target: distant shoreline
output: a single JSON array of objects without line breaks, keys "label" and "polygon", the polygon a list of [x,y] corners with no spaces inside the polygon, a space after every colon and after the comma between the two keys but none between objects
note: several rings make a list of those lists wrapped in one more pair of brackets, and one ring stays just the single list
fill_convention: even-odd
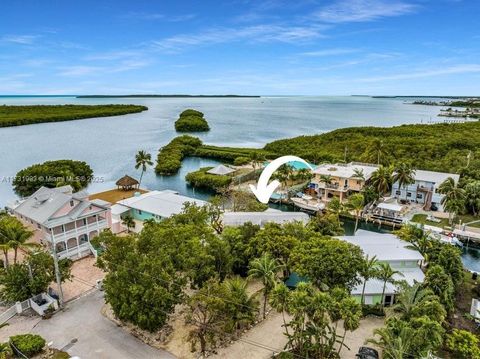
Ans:
[{"label": "distant shoreline", "polygon": [[254,95],[189,95],[181,94],[175,95],[177,94],[169,95],[143,95],[135,94],[133,95],[80,95],[75,97],[80,98],[259,98],[262,96]]}]

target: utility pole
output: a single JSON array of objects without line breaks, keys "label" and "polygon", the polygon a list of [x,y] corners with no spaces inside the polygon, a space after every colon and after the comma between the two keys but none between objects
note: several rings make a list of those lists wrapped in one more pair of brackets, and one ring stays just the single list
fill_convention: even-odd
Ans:
[{"label": "utility pole", "polygon": [[58,263],[58,258],[56,250],[56,245],[53,233],[53,231],[51,228],[52,248],[54,263],[54,267],[56,280],[59,291],[59,307],[62,308],[64,300],[63,299],[63,291],[61,285],[61,276]]}]

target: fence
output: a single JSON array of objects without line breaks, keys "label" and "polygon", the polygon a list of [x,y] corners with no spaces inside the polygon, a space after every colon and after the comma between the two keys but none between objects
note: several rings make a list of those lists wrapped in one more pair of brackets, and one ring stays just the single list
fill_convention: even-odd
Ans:
[{"label": "fence", "polygon": [[28,309],[31,307],[29,298],[26,300],[22,302],[18,302],[13,305],[8,309],[0,315],[0,325],[6,322],[16,315],[17,314],[19,314]]}]

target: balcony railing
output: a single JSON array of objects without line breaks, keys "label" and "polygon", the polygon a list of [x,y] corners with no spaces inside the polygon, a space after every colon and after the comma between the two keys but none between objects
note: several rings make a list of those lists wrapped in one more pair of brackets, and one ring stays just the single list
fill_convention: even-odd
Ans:
[{"label": "balcony railing", "polygon": [[[79,226],[77,228],[53,235],[55,242],[66,240],[73,237],[84,234],[88,234],[92,231],[99,231],[107,227],[107,220],[99,220],[101,221],[90,223],[85,225]],[[51,242],[51,236],[47,234],[46,239]]]}]

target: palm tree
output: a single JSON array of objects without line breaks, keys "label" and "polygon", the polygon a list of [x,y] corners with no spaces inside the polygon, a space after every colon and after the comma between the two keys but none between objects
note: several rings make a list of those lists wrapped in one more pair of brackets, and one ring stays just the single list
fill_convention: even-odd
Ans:
[{"label": "palm tree", "polygon": [[127,233],[131,232],[130,231],[130,228],[134,228],[135,226],[135,222],[132,216],[128,214],[122,218],[122,223],[127,229]]},{"label": "palm tree", "polygon": [[389,153],[383,141],[383,140],[377,138],[370,142],[370,143],[366,150],[366,159],[371,162],[375,162],[379,165],[387,162],[387,157]]},{"label": "palm tree", "polygon": [[361,296],[361,303],[363,306],[364,302],[364,295],[367,281],[372,278],[374,278],[377,272],[377,268],[379,263],[376,257],[376,255],[369,259],[368,255],[365,259],[364,265],[360,274],[363,278],[364,281],[363,284]]},{"label": "palm tree", "polygon": [[255,259],[251,262],[249,271],[248,272],[249,278],[254,278],[258,279],[262,282],[263,286],[264,299],[263,308],[263,317],[265,320],[266,314],[266,307],[268,299],[270,293],[274,287],[277,281],[277,275],[280,270],[282,270],[283,266],[279,265],[275,259],[271,257],[267,252],[262,257]]},{"label": "palm tree", "polygon": [[353,171],[353,178],[357,178],[360,179],[365,180],[365,176],[363,170],[364,169],[355,168]]},{"label": "palm tree", "polygon": [[0,346],[0,359],[8,359],[13,357],[13,352],[9,343],[7,342],[5,343],[1,343]]},{"label": "palm tree", "polygon": [[468,183],[467,183],[465,187],[466,203],[471,209],[475,217],[476,216],[477,216],[479,212],[480,208],[480,181],[472,181]]},{"label": "palm tree", "polygon": [[378,265],[378,270],[376,276],[377,279],[379,279],[383,281],[382,295],[382,306],[384,307],[385,305],[384,300],[386,287],[387,283],[393,283],[395,282],[394,277],[396,275],[402,276],[404,275],[400,272],[392,269],[389,263],[385,262],[380,262]]},{"label": "palm tree", "polygon": [[231,321],[232,326],[235,330],[239,330],[245,325],[252,323],[255,319],[256,315],[255,315],[258,310],[258,302],[255,297],[255,295],[249,295],[247,288],[247,281],[239,277],[226,279],[222,284],[225,290],[225,295],[228,300],[227,304],[230,313],[229,317]]},{"label": "palm tree", "polygon": [[465,190],[459,187],[453,178],[449,176],[438,188],[438,192],[444,195],[441,201],[441,203],[446,211],[449,213],[449,223],[452,224],[453,220],[457,214],[463,210],[465,206]]},{"label": "palm tree", "polygon": [[404,188],[405,190],[405,201],[407,198],[407,186],[411,184],[415,183],[415,171],[412,167],[405,163],[400,163],[395,169],[395,173],[393,176],[393,183],[398,182],[399,188]]},{"label": "palm tree", "polygon": [[373,172],[371,177],[370,182],[377,192],[381,196],[390,190],[393,180],[393,176],[392,174],[393,170],[391,166],[379,166],[377,170]]},{"label": "palm tree", "polygon": [[374,329],[374,335],[378,337],[378,339],[368,339],[366,343],[371,343],[382,349],[384,359],[403,359],[409,357],[411,354],[412,345],[415,332],[410,326],[404,326],[398,333],[390,327],[385,327]]},{"label": "palm tree", "polygon": [[152,160],[151,159],[151,154],[143,150],[140,150],[136,155],[135,160],[136,158],[136,162],[135,169],[143,168],[142,169],[142,170],[139,182],[139,187],[140,187],[142,179],[144,172],[146,172],[148,166],[152,166],[153,164]]},{"label": "palm tree", "polygon": [[18,249],[23,249],[25,250],[31,248],[38,247],[38,244],[34,243],[27,243],[28,240],[33,236],[34,232],[26,228],[19,220],[14,217],[4,217],[0,222],[0,239],[1,247],[4,253],[6,261],[5,265],[8,266],[8,250],[13,248],[14,252],[14,264],[16,264],[18,255]]},{"label": "palm tree", "polygon": [[282,312],[283,324],[287,336],[289,336],[288,328],[285,316],[285,312],[288,312],[290,303],[290,289],[283,283],[278,283],[274,288],[271,294],[270,305],[278,312]]},{"label": "palm tree", "polygon": [[313,176],[312,172],[309,169],[305,168],[301,168],[301,169],[297,171],[296,178],[298,180],[302,181],[302,182],[311,180]]},{"label": "palm tree", "polygon": [[428,301],[436,297],[430,289],[424,289],[422,283],[416,283],[412,286],[408,286],[404,287],[396,297],[396,302],[392,308],[395,312],[400,313],[404,319],[409,319],[413,309],[424,301]]},{"label": "palm tree", "polygon": [[352,194],[348,199],[348,201],[346,204],[346,208],[354,212],[355,218],[355,224],[354,233],[357,231],[359,219],[360,219],[361,213],[364,207],[364,196],[360,193],[354,193],[356,194]]},{"label": "palm tree", "polygon": [[256,151],[254,151],[250,154],[250,158],[254,172],[256,169],[257,165],[261,165],[261,164],[264,160],[264,156],[260,154]]},{"label": "palm tree", "polygon": [[330,175],[320,175],[319,178],[321,182],[325,183],[325,185],[330,185],[332,181],[332,176]]}]

